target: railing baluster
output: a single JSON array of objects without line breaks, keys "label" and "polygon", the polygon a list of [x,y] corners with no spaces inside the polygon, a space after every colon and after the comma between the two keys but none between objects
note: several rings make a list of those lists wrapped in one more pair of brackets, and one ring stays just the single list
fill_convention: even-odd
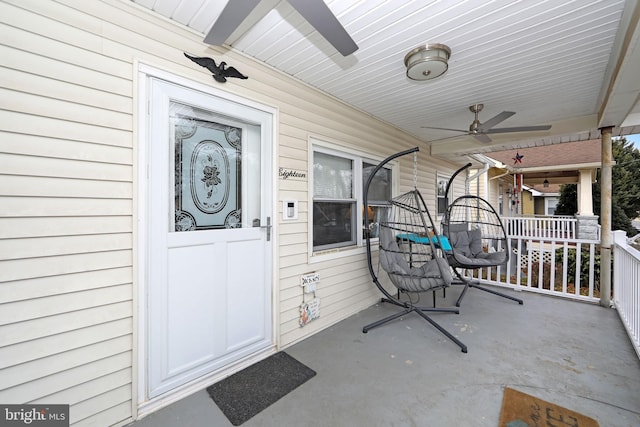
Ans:
[{"label": "railing baluster", "polygon": [[538,289],[543,289],[544,269],[544,244],[543,240],[539,240],[538,257],[538,283],[537,285]]},{"label": "railing baluster", "polygon": [[518,239],[517,242],[518,248],[516,264],[516,284],[521,287],[521,282],[522,260],[522,239]]},{"label": "railing baluster", "polygon": [[563,270],[562,289],[562,293],[567,295],[568,268],[568,243],[569,242],[565,241],[563,247]]},{"label": "railing baluster", "polygon": [[555,261],[556,246],[556,242],[555,240],[551,242],[551,252],[550,273],[550,290],[554,292],[556,291],[555,288],[555,267],[556,259]]},{"label": "railing baluster", "polygon": [[589,262],[589,282],[588,280],[589,291],[588,295],[591,297],[595,296],[594,295],[594,277],[595,267],[594,269],[595,263],[595,245],[591,245],[590,247]]},{"label": "railing baluster", "polygon": [[581,275],[581,243],[576,244],[575,265],[575,295],[580,295]]}]

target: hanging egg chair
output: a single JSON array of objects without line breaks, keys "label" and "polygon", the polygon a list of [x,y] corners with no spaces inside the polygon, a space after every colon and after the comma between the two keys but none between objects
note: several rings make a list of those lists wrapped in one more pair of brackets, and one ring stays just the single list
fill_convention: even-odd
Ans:
[{"label": "hanging egg chair", "polygon": [[[464,271],[496,267],[506,268],[509,257],[509,248],[506,231],[499,216],[493,207],[485,200],[475,195],[464,195],[457,198],[449,205],[441,222],[442,231],[450,243],[450,248],[447,252],[447,258],[459,282],[465,286],[456,303],[458,307],[469,288],[474,288],[524,304],[522,300],[480,285],[478,281],[465,276]],[[470,167],[472,163],[468,163],[453,174],[448,183],[445,193],[445,201],[449,193],[449,189],[455,177],[464,170]]]},{"label": "hanging egg chair", "polygon": [[[417,147],[393,155],[384,160],[373,169],[364,187],[364,211],[368,213],[368,192],[375,175],[389,161],[408,154],[414,153],[414,188],[410,191],[389,200],[384,214],[374,223],[370,223],[367,215],[365,215],[366,242],[368,265],[373,282],[384,296],[382,301],[400,307],[399,311],[382,319],[363,327],[363,333],[413,312],[419,315],[460,347],[463,352],[467,353],[467,347],[439,324],[428,314],[434,312],[459,313],[458,309],[435,307],[435,292],[451,285],[453,278],[445,253],[448,247],[446,239],[438,234],[432,217],[422,196],[416,187]],[[420,293],[433,292],[434,307],[416,306]],[[377,275],[381,268],[398,291],[392,293],[384,287]],[[372,234],[378,235],[378,269],[374,268],[372,249]]]}]

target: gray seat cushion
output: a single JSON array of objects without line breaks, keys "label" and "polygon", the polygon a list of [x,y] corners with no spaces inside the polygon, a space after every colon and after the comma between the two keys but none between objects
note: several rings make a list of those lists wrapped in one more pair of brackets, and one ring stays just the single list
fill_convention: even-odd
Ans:
[{"label": "gray seat cushion", "polygon": [[449,256],[449,262],[455,266],[460,266],[472,268],[476,268],[499,265],[506,262],[506,251],[489,252],[489,253],[483,251],[481,229],[471,229],[473,230],[450,231],[449,239],[454,251]]},{"label": "gray seat cushion", "polygon": [[502,251],[489,253],[482,253],[475,257],[470,258],[460,253],[451,254],[448,259],[452,265],[457,266],[473,268],[477,268],[495,266],[502,264],[506,262],[506,252]]},{"label": "gray seat cushion", "polygon": [[480,229],[474,229],[472,230],[468,230],[452,232],[450,234],[449,239],[454,251],[455,252],[470,258],[474,258],[483,253],[482,242],[482,238]]},{"label": "gray seat cushion", "polygon": [[413,292],[427,291],[435,288],[439,288],[449,286],[453,280],[449,266],[447,262],[444,258],[437,257],[419,266],[411,267],[400,250],[392,230],[384,227],[380,231],[380,249],[379,256],[381,266],[389,276],[394,285],[400,289]]}]

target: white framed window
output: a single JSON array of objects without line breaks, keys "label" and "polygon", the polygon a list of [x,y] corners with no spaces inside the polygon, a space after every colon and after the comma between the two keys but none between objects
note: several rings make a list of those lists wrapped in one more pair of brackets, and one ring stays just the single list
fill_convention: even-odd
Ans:
[{"label": "white framed window", "polygon": [[[390,206],[389,201],[392,197],[392,190],[393,182],[391,169],[384,167],[377,172],[372,181],[369,188],[369,193],[367,197],[368,212],[367,212],[369,224],[368,230],[372,238],[379,238],[379,228],[377,225],[382,219],[388,216]],[[377,164],[369,162],[365,160],[362,167],[363,173],[362,180],[363,184],[363,188],[371,173]],[[363,217],[363,234],[362,238],[365,239],[367,231],[364,226],[365,222]]]},{"label": "white framed window", "polygon": [[545,197],[545,212],[547,216],[551,216],[555,215],[555,211],[557,206],[559,202],[559,198],[555,197]]},{"label": "white framed window", "polygon": [[[362,246],[366,237],[364,226],[364,207],[363,190],[365,182],[379,161],[354,152],[349,152],[331,148],[323,145],[312,144],[312,206],[311,211],[312,249],[314,253],[343,248],[356,248]],[[377,238],[377,228],[375,224],[388,210],[388,203],[393,191],[393,180],[392,167],[385,167],[376,174],[369,189],[368,202],[369,208],[367,212],[370,224],[371,236]]]},{"label": "white framed window", "polygon": [[453,189],[454,188],[450,188],[448,197],[446,197],[446,189],[450,176],[439,173],[436,174],[436,184],[437,206],[437,214],[439,218],[444,215],[448,207],[448,203],[450,203],[454,200],[451,200]]}]

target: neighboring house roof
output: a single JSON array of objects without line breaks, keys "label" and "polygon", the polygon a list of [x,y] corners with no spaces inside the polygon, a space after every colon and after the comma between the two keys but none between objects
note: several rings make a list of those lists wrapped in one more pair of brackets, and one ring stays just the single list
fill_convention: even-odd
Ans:
[{"label": "neighboring house roof", "polygon": [[[601,141],[598,139],[590,140],[543,146],[485,153],[486,156],[499,161],[513,168],[521,169],[554,166],[601,163]],[[522,155],[521,162],[516,163],[514,160],[517,154]]]},{"label": "neighboring house roof", "polygon": [[592,178],[595,177],[595,170],[601,166],[601,139],[582,141],[535,147],[485,153],[489,157],[505,164],[508,170],[512,173],[522,174],[524,184],[546,193],[551,191],[541,185],[546,181],[551,185],[556,184],[577,183],[581,170],[591,170]]},{"label": "neighboring house roof", "polygon": [[537,184],[529,187],[536,192],[541,193],[541,195],[555,195],[560,193],[560,185],[556,184],[551,184],[550,183],[548,187],[546,187],[545,188],[543,184]]}]

